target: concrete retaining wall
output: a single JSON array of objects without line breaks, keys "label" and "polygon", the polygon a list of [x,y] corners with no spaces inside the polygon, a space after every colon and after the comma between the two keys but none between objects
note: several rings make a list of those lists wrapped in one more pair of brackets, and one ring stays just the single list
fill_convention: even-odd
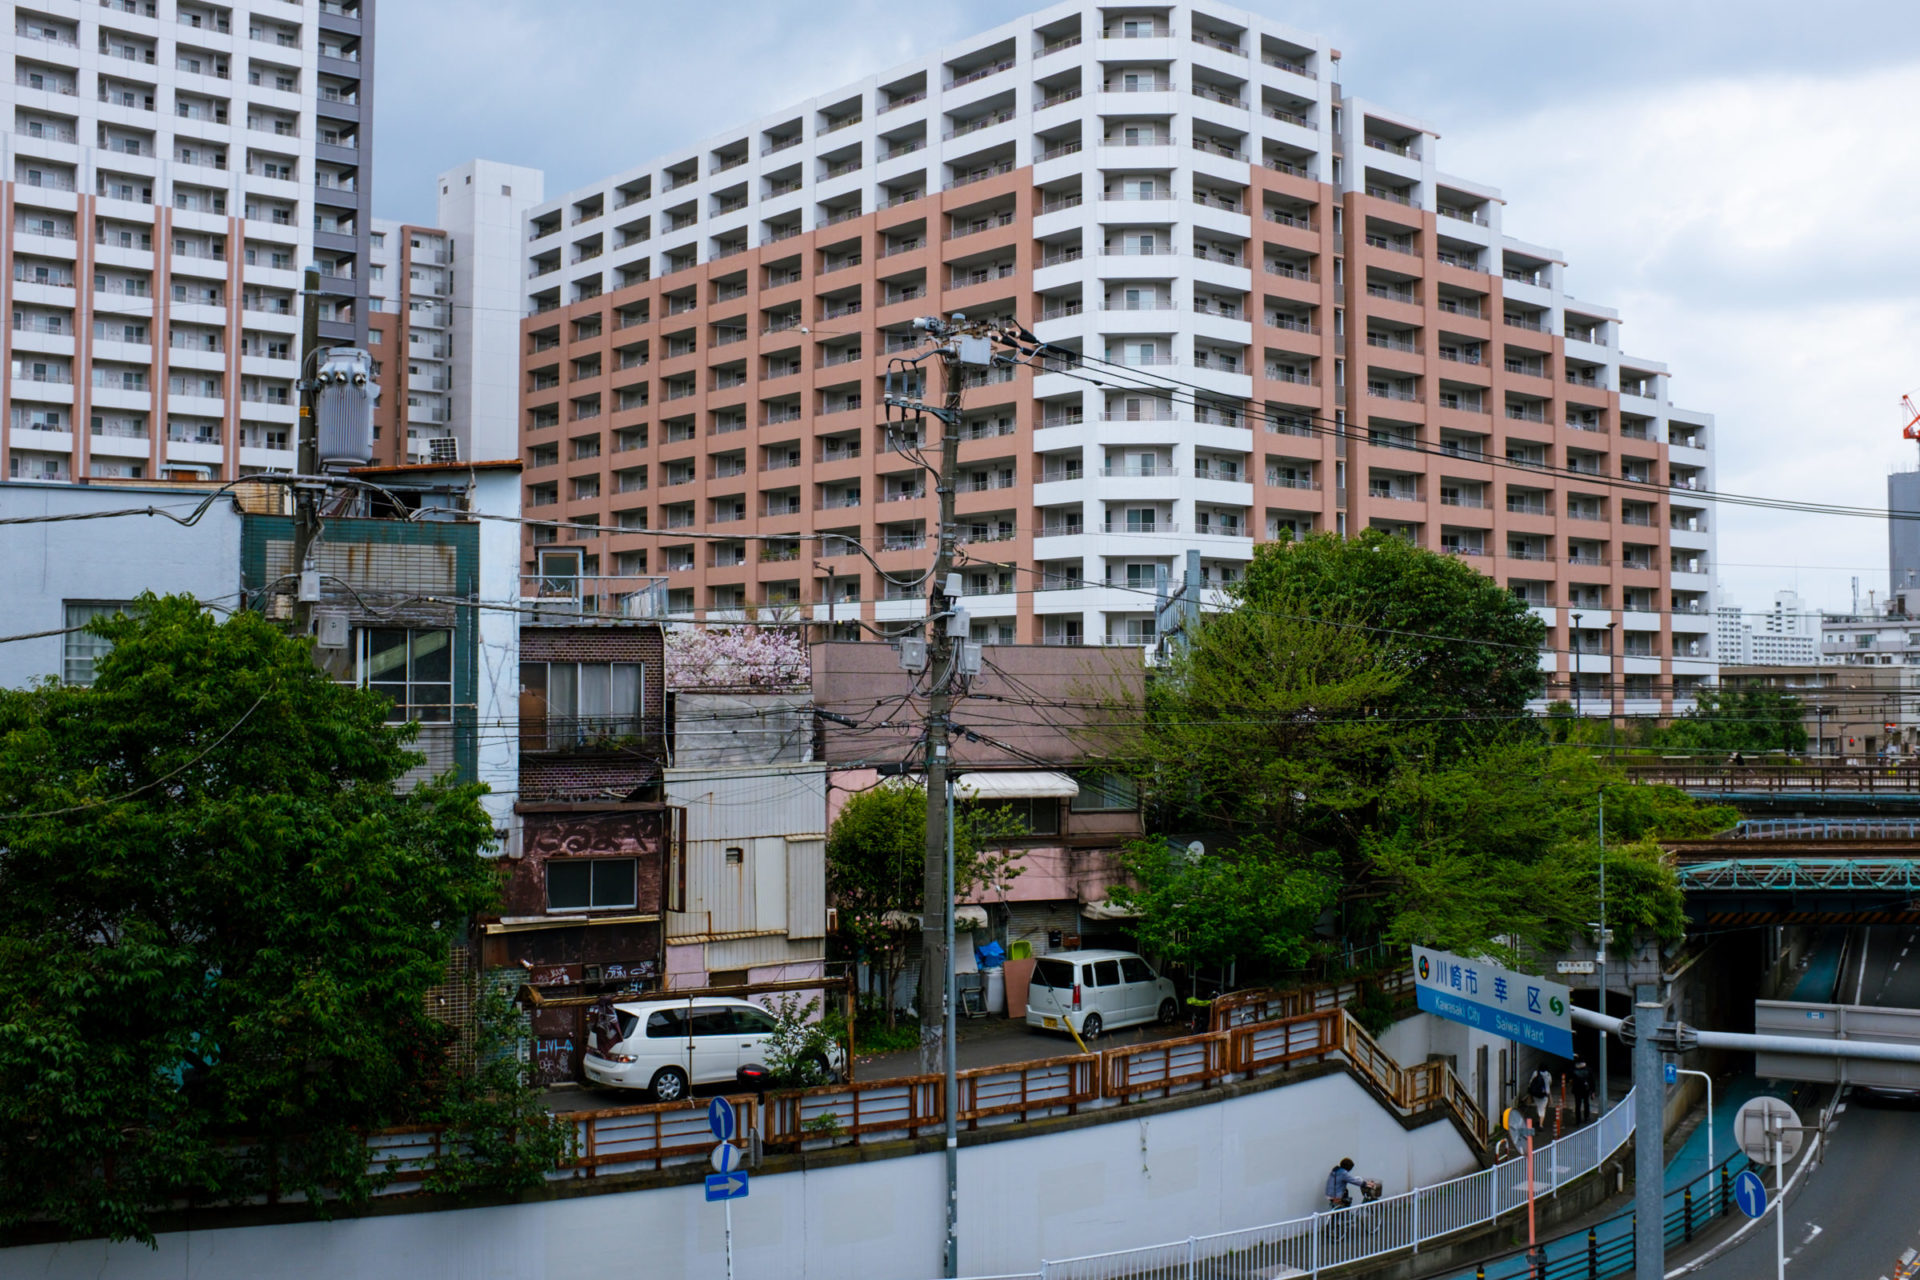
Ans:
[{"label": "concrete retaining wall", "polygon": [[[1342,1070],[1278,1087],[1069,1125],[1033,1136],[971,1142],[960,1149],[962,1275],[1031,1271],[1044,1259],[1116,1250],[1306,1215],[1320,1207],[1326,1170],[1344,1154],[1392,1193],[1470,1172],[1479,1166],[1458,1131],[1443,1118],[1408,1126]],[[700,1184],[681,1184],[453,1211],[400,1213],[331,1222],[232,1227],[165,1234],[158,1249],[96,1241],[24,1247],[0,1253],[0,1272],[63,1280],[252,1280],[266,1274],[281,1280],[461,1280],[493,1276],[522,1280],[576,1280],[583,1275],[637,1275],[652,1280],[723,1275],[722,1207],[705,1203]],[[939,1275],[945,1216],[943,1155],[922,1151],[889,1156],[878,1150],[855,1153],[852,1161],[754,1175],[749,1198],[733,1206],[735,1267],[739,1276],[924,1280]]]}]

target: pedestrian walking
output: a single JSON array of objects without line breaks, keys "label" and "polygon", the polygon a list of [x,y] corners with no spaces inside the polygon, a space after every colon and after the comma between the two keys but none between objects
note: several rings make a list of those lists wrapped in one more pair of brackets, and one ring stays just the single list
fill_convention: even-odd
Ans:
[{"label": "pedestrian walking", "polygon": [[1575,1104],[1576,1125],[1583,1126],[1589,1122],[1590,1106],[1594,1088],[1593,1070],[1583,1057],[1576,1059],[1570,1075],[1571,1088]]},{"label": "pedestrian walking", "polygon": [[1533,1074],[1529,1082],[1527,1094],[1529,1105],[1534,1117],[1536,1128],[1544,1130],[1552,1085],[1552,1073],[1546,1066],[1542,1065]]}]

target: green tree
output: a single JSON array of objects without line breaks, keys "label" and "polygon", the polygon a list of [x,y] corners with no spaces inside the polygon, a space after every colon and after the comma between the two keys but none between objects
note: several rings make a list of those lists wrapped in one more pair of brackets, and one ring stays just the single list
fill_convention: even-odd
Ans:
[{"label": "green tree", "polygon": [[1313,955],[1312,939],[1318,919],[1335,903],[1340,885],[1337,858],[1327,853],[1297,855],[1285,853],[1264,837],[1247,834],[1218,850],[1193,850],[1164,839],[1142,839],[1124,849],[1120,861],[1125,880],[1111,889],[1111,900],[1140,914],[1135,931],[1138,944],[1151,954],[1197,966],[1221,965],[1238,960],[1276,971],[1303,966]]},{"label": "green tree", "polygon": [[443,1189],[535,1182],[565,1139],[527,1105],[524,1075],[499,1066],[498,1041],[469,1041],[465,1055],[489,1066],[469,1076],[456,1069],[453,1034],[424,1005],[469,914],[495,901],[497,876],[482,852],[492,835],[475,786],[438,779],[397,795],[394,782],[420,758],[405,748],[411,731],[385,723],[386,699],[332,682],[312,666],[309,647],[247,612],[219,624],[187,597],[148,598],[93,628],[111,643],[89,688],[48,685],[0,694],[0,1062],[0,1227],[41,1219],[76,1233],[151,1240],[150,1210],[179,1200],[224,1201],[276,1191],[353,1208],[377,1187],[363,1144],[369,1130],[429,1118],[449,1123],[468,1151],[439,1177]]},{"label": "green tree", "polygon": [[1676,717],[1668,727],[1656,734],[1656,743],[1665,750],[1717,753],[1801,752],[1808,746],[1804,703],[1794,695],[1767,687],[1747,685],[1737,688],[1702,688],[1696,695],[1694,709]]},{"label": "green tree", "polygon": [[[889,913],[918,913],[922,907],[926,828],[926,791],[917,784],[885,783],[850,797],[830,827],[826,847],[827,892],[836,909],[840,932],[856,951],[867,956],[881,980],[888,1028],[894,1027],[894,984],[909,957],[918,954],[919,938],[887,923]],[[1018,850],[994,846],[1024,833],[1002,810],[957,807],[954,826],[956,896],[964,896],[979,887],[1000,888],[1019,875]]]},{"label": "green tree", "polygon": [[1477,717],[1501,721],[1520,713],[1545,688],[1537,657],[1546,637],[1545,626],[1520,599],[1458,557],[1435,554],[1381,532],[1369,530],[1351,538],[1320,534],[1259,545],[1235,595],[1247,609],[1340,620],[1345,625],[1366,628],[1383,668],[1400,677],[1392,705],[1402,717],[1428,717],[1445,729],[1436,739],[1442,745],[1479,735],[1464,732]]},{"label": "green tree", "polygon": [[[1122,859],[1128,883],[1112,895],[1141,912],[1140,939],[1165,954],[1211,962],[1238,958],[1257,971],[1295,967],[1338,934],[1350,942],[1421,942],[1471,953],[1508,954],[1564,945],[1594,917],[1599,864],[1592,820],[1601,786],[1632,793],[1608,854],[1610,898],[1625,894],[1616,913],[1675,940],[1685,924],[1679,894],[1653,840],[1713,829],[1723,818],[1677,792],[1627,787],[1586,749],[1555,747],[1526,708],[1543,687],[1537,659],[1544,628],[1518,600],[1459,561],[1372,534],[1345,541],[1328,537],[1261,547],[1232,608],[1203,618],[1151,684],[1145,723],[1116,750],[1116,764],[1139,778],[1157,829],[1201,833],[1209,852],[1195,860],[1162,839],[1145,841]],[[1590,736],[1582,723],[1560,738]]]}]

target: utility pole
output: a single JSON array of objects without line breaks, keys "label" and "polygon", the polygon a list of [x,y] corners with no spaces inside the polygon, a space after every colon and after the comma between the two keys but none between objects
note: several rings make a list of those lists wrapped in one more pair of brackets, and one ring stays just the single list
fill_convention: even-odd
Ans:
[{"label": "utility pole", "polygon": [[[1607,948],[1610,938],[1606,923],[1606,854],[1604,808],[1605,784],[1598,790],[1599,898],[1599,919],[1597,931],[1596,968],[1599,988],[1598,1013],[1607,1017]],[[1604,1116],[1609,1109],[1608,1036],[1603,1031],[1598,1040],[1597,1063],[1597,1082],[1598,1114]]]},{"label": "utility pole", "polygon": [[315,374],[319,354],[320,276],[318,265],[309,264],[304,271],[302,342],[299,391],[297,466],[302,480],[293,486],[295,505],[292,568],[296,578],[294,614],[295,635],[311,634],[313,605],[320,599],[318,575],[310,570],[309,562],[319,526],[319,506],[325,489],[315,479],[320,473],[318,429],[314,411],[319,387]]},{"label": "utility pole", "polygon": [[1636,1216],[1633,1221],[1635,1280],[1664,1280],[1665,1227],[1662,1196],[1664,1189],[1663,1119],[1665,1103],[1661,1047],[1656,1034],[1663,1021],[1664,1007],[1656,984],[1635,984],[1635,1022],[1637,1031],[1632,1052],[1634,1080]]},{"label": "utility pole", "polygon": [[984,324],[968,324],[964,315],[955,312],[947,321],[934,316],[916,319],[913,325],[941,344],[934,352],[942,365],[944,400],[938,407],[920,400],[913,389],[889,376],[886,406],[937,420],[941,428],[941,458],[935,479],[939,517],[936,553],[929,583],[925,668],[930,678],[925,726],[926,790],[921,966],[918,993],[922,1073],[944,1073],[947,1203],[944,1275],[958,1276],[957,1063],[957,1002],[953,970],[953,922],[954,910],[952,784],[949,753],[954,678],[961,670],[968,642],[965,612],[958,608],[959,589],[952,572],[958,533],[955,513],[960,417],[966,367],[990,367],[993,343]]}]

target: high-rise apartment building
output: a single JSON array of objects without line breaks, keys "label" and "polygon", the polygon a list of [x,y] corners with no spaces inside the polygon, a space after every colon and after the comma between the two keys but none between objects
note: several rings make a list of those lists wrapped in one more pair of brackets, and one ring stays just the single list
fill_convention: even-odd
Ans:
[{"label": "high-rise apartment building", "polygon": [[987,641],[1144,644],[1152,640],[1155,592],[1191,548],[1213,586],[1235,582],[1261,538],[1378,529],[1468,560],[1534,606],[1553,628],[1554,697],[1581,693],[1644,714],[1710,677],[1712,535],[1700,493],[1712,485],[1712,419],[1671,406],[1664,364],[1623,353],[1617,313],[1567,294],[1561,255],[1506,234],[1507,209],[1494,187],[1441,169],[1432,125],[1345,91],[1337,53],[1315,36],[1218,4],[1103,5],[1075,0],[728,131],[535,207],[526,225],[521,404],[527,515],[619,526],[623,533],[536,530],[530,561],[557,539],[582,549],[590,573],[666,575],[672,610],[711,619],[766,609],[879,623],[922,616],[926,566],[937,508],[928,475],[884,422],[881,380],[890,356],[918,348],[912,318],[934,312],[1016,320],[1078,359],[989,373],[967,392],[958,500],[973,632]]},{"label": "high-rise apartment building", "polygon": [[232,5],[183,0],[50,0],[14,5],[5,39],[12,66],[0,174],[0,240],[6,260],[6,377],[0,384],[0,470],[11,479],[230,477],[294,464],[302,268],[312,261],[322,272],[322,337],[363,346],[366,333],[374,0],[248,0]]},{"label": "high-rise apartment building", "polygon": [[372,242],[370,341],[381,375],[382,397],[377,413],[377,446],[381,459],[392,464],[428,460],[437,447],[446,456],[486,460],[518,457],[518,357],[526,212],[543,199],[544,175],[540,170],[475,159],[442,174],[435,180],[438,204],[433,227],[375,220]]},{"label": "high-rise apartment building", "polygon": [[1748,665],[1781,666],[1817,664],[1821,659],[1822,617],[1818,611],[1810,610],[1795,590],[1776,591],[1770,610],[1750,614],[1738,606],[1722,602],[1715,609],[1715,636],[1713,657],[1719,666]]}]

